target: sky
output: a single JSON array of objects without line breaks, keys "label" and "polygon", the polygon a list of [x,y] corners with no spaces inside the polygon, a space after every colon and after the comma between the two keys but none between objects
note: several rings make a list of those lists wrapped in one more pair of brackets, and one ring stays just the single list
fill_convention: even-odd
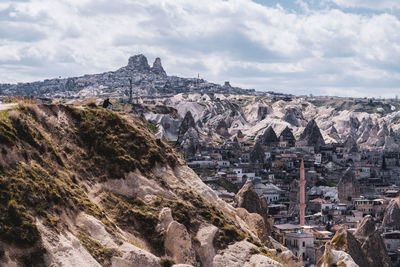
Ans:
[{"label": "sky", "polygon": [[187,77],[200,77],[215,83],[230,81],[231,85],[265,91],[299,94],[375,97],[394,97],[400,94],[400,0],[394,0],[214,0],[62,0],[0,0],[0,83],[28,82],[58,77],[70,77],[115,70],[126,65],[129,57],[138,54],[145,54],[150,64],[159,56],[168,75]]}]

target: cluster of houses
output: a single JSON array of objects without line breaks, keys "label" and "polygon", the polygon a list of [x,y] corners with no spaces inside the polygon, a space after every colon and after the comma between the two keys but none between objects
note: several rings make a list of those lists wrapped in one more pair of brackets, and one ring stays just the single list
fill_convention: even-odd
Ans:
[{"label": "cluster of houses", "polygon": [[[272,130],[267,130],[265,134],[253,140],[245,140],[238,135],[234,138],[218,145],[202,148],[193,156],[186,158],[188,165],[194,169],[206,183],[228,202],[233,200],[236,192],[248,181],[252,181],[256,193],[268,202],[268,215],[274,230],[274,237],[289,248],[296,256],[301,257],[304,263],[315,264],[320,256],[317,249],[329,241],[337,230],[344,228],[354,232],[365,215],[371,215],[381,230],[386,248],[394,263],[400,265],[400,229],[381,226],[386,208],[391,199],[400,199],[400,152],[389,152],[382,150],[374,150],[362,149],[352,142],[329,144],[310,145],[309,140],[296,141],[288,127],[279,137],[270,136]],[[304,160],[306,182],[305,191],[306,206],[305,217],[306,225],[299,226],[299,173],[301,160]]]}]

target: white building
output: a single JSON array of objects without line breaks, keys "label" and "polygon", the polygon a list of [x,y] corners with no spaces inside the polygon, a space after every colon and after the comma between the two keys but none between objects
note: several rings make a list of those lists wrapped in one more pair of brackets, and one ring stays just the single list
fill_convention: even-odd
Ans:
[{"label": "white building", "polygon": [[279,201],[281,192],[281,189],[278,187],[274,185],[269,183],[265,184],[261,183],[258,183],[254,185],[254,190],[260,197],[264,197],[267,201],[268,205],[269,204],[273,202]]},{"label": "white building", "polygon": [[315,263],[315,258],[314,239],[314,235],[311,233],[297,232],[293,232],[295,233],[285,233],[284,236],[284,242],[285,246],[289,248],[293,253],[296,256],[303,259],[303,263],[307,262],[310,263]]}]

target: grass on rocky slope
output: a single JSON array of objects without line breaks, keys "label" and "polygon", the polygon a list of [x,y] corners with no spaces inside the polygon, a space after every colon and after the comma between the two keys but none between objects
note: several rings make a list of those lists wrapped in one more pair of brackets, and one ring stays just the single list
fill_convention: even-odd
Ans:
[{"label": "grass on rocky slope", "polygon": [[193,192],[179,192],[183,200],[173,200],[160,197],[155,198],[152,202],[146,203],[138,198],[129,198],[109,192],[103,196],[101,203],[107,212],[113,216],[119,227],[140,236],[145,239],[152,248],[152,252],[159,256],[165,253],[163,245],[164,240],[162,235],[156,231],[156,226],[158,222],[158,215],[161,209],[165,207],[171,208],[173,219],[184,225],[188,230],[190,235],[194,238],[202,222],[211,223],[219,228],[214,240],[214,244],[217,249],[221,249],[235,241],[244,240],[247,236],[235,223],[225,218],[221,212],[216,207]]},{"label": "grass on rocky slope", "polygon": [[127,173],[136,169],[146,174],[157,164],[168,164],[174,166],[177,161],[170,148],[161,141],[153,139],[143,123],[139,119],[133,124],[114,112],[99,108],[80,108],[58,105],[29,105],[20,105],[16,110],[0,112],[0,193],[0,237],[3,241],[21,246],[33,246],[39,238],[39,233],[34,221],[34,217],[42,218],[44,222],[56,229],[59,225],[59,215],[65,210],[72,212],[84,211],[101,220],[111,233],[113,226],[106,218],[101,209],[88,198],[82,186],[82,182],[120,178],[124,178]]}]

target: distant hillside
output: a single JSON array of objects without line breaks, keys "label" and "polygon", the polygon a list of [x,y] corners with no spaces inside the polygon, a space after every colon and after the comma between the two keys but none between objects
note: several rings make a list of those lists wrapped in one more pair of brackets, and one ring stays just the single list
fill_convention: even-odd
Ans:
[{"label": "distant hillside", "polygon": [[86,75],[79,77],[75,77],[60,79],[52,79],[28,83],[8,84],[0,84],[0,94],[4,94],[8,95],[15,94],[54,97],[71,97],[94,96],[109,95],[117,97],[128,96],[131,85],[135,94],[145,95],[166,94],[173,94],[185,92],[196,92],[213,93],[213,92],[233,94],[254,94],[256,90],[248,90],[235,87],[231,87],[228,83],[223,86],[216,84],[210,83],[202,79],[192,78],[182,78],[174,76],[168,76],[161,65],[161,61],[158,57],[150,68],[147,59],[144,55],[137,55],[129,58],[128,65],[117,70],[98,74]]},{"label": "distant hillside", "polygon": [[[193,119],[192,125],[186,129],[179,141],[189,149],[200,145],[205,146],[213,142],[216,144],[231,141],[236,137],[244,140],[255,141],[262,137],[270,126],[278,137],[288,127],[298,142],[307,136],[301,136],[309,122],[313,122],[312,127],[316,134],[320,131],[325,143],[347,142],[349,144],[356,143],[360,146],[364,147],[384,149],[390,151],[396,151],[400,146],[400,102],[394,99],[381,100],[332,97],[308,97],[294,96],[283,98],[279,98],[275,96],[255,96],[215,94],[183,93],[172,96],[167,96],[149,99],[144,98],[144,102],[150,100],[154,105],[159,106],[163,105],[174,108],[176,112],[172,115],[153,110],[143,111],[144,115],[148,120],[158,124],[160,130],[157,135],[172,140],[178,140],[180,128],[189,112]],[[312,143],[316,143],[314,139],[310,136]]]}]

